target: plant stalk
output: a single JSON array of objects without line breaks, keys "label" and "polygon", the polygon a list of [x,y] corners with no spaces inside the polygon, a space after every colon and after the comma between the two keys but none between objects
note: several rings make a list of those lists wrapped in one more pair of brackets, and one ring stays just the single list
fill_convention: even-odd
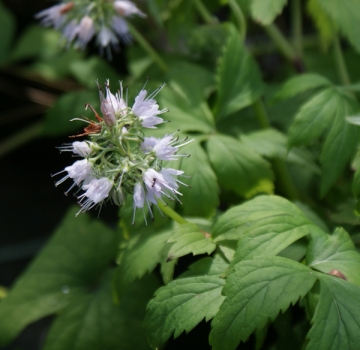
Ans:
[{"label": "plant stalk", "polygon": [[210,25],[214,25],[214,24],[218,23],[218,22],[217,18],[212,15],[204,5],[201,0],[193,0],[193,4],[194,4],[198,12],[202,18],[204,22]]},{"label": "plant stalk", "polygon": [[273,41],[285,58],[293,65],[297,72],[301,73],[305,70],[303,62],[299,57],[293,47],[281,32],[273,23],[269,25],[263,27],[267,33]]},{"label": "plant stalk", "polygon": [[242,41],[244,41],[246,37],[246,33],[247,29],[245,16],[244,15],[237,1],[233,0],[228,0],[228,3],[235,17],[238,24],[240,36]]},{"label": "plant stalk", "polygon": [[160,69],[166,73],[169,70],[167,65],[163,59],[161,57],[153,48],[139,31],[129,22],[127,22],[127,24],[132,35],[143,49],[153,58],[154,62],[156,62]]},{"label": "plant stalk", "polygon": [[302,17],[301,4],[300,0],[292,0],[291,7],[292,26],[293,44],[295,48],[298,57],[301,58],[303,55],[303,48],[302,27]]},{"label": "plant stalk", "polygon": [[182,225],[182,224],[186,224],[189,223],[169,206],[164,204],[160,199],[159,201],[158,199],[157,204],[160,210],[173,220],[178,223]]},{"label": "plant stalk", "polygon": [[340,42],[338,35],[335,35],[334,40],[334,55],[338,73],[339,77],[340,80],[343,85],[350,85],[351,83],[350,79],[346,65],[341,47]]}]

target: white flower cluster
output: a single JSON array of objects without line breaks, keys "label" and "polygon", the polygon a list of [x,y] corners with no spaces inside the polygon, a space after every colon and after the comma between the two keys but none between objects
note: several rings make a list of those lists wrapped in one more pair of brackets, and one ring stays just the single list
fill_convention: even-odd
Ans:
[{"label": "white flower cluster", "polygon": [[127,44],[131,39],[125,18],[135,15],[145,18],[145,14],[139,10],[133,2],[126,0],[102,0],[98,1],[88,0],[63,0],[61,3],[37,13],[36,18],[41,20],[41,23],[45,26],[54,28],[61,31],[64,37],[68,43],[74,43],[76,48],[84,49],[89,41],[95,36],[99,46],[107,49],[110,44],[116,47],[119,42],[118,37]]},{"label": "white flower cluster", "polygon": [[178,176],[183,175],[183,171],[162,167],[162,161],[171,161],[187,155],[177,153],[180,147],[191,142],[186,139],[181,140],[173,134],[159,139],[154,137],[144,137],[143,128],[154,128],[164,120],[158,116],[162,114],[168,109],[159,109],[159,105],[154,98],[164,85],[155,90],[151,95],[147,97],[147,91],[142,89],[136,98],[132,107],[128,106],[128,101],[124,100],[122,83],[120,89],[115,95],[111,93],[108,80],[103,91],[99,86],[100,106],[103,117],[99,116],[93,107],[86,105],[95,112],[96,121],[83,120],[90,125],[84,128],[84,133],[75,136],[89,136],[90,140],[84,141],[77,141],[59,148],[62,151],[67,151],[83,158],[55,175],[65,172],[66,176],[55,183],[56,187],[70,177],[74,183],[68,190],[66,194],[76,186],[85,192],[78,197],[81,208],[79,213],[87,211],[96,205],[101,204],[106,200],[110,200],[119,206],[123,204],[128,194],[133,194],[134,219],[136,208],[144,208],[146,203],[152,218],[151,204],[157,205],[157,201],[164,196],[171,200],[179,200],[178,196],[182,195],[178,190],[180,184],[188,186],[179,180]]}]

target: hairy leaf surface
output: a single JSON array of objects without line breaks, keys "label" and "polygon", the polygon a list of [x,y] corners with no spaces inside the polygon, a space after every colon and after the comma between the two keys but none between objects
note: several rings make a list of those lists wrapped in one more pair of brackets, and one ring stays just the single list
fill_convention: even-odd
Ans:
[{"label": "hairy leaf surface", "polygon": [[219,135],[215,135],[210,137],[207,143],[207,147],[210,160],[218,179],[220,186],[226,189],[231,190],[244,197],[249,197],[257,193],[262,192],[272,193],[273,189],[273,175],[269,163],[258,154],[235,139],[227,136]]},{"label": "hairy leaf surface", "polygon": [[218,120],[245,107],[250,105],[262,94],[263,86],[260,73],[256,63],[247,51],[245,47],[240,40],[238,31],[231,25],[228,41],[225,46],[224,52],[219,65],[217,75],[217,83],[218,91],[215,109],[215,118]]},{"label": "hairy leaf surface", "polygon": [[226,298],[212,322],[212,330],[210,334],[210,342],[214,350],[235,349],[241,341],[246,341],[251,333],[264,327],[269,319],[274,320],[280,311],[284,312],[290,305],[294,304],[310,290],[316,280],[315,274],[306,266],[288,259],[279,257],[266,257],[243,261],[234,266],[235,271],[228,276],[223,292]]},{"label": "hairy leaf surface", "polygon": [[360,287],[360,255],[356,250],[355,246],[347,232],[341,228],[337,228],[332,235],[320,236],[312,236],[308,249],[306,258],[308,266],[322,272],[329,274],[335,274],[340,272],[349,282],[356,284]]},{"label": "hairy leaf surface", "polygon": [[92,287],[106,270],[115,257],[117,246],[114,233],[97,220],[91,221],[85,214],[75,218],[77,208],[70,211],[47,245],[16,283],[8,295],[0,304],[0,344],[4,345],[14,338],[28,324],[62,309],[79,298],[87,294],[88,289]]},{"label": "hairy leaf surface", "polygon": [[207,321],[214,317],[224,299],[221,293],[225,281],[219,275],[224,272],[228,265],[218,256],[214,258],[205,258],[192,265],[188,271],[177,279],[169,283],[156,291],[155,298],[151,300],[148,306],[148,312],[144,322],[148,332],[148,338],[151,346],[155,348],[159,347],[166,342],[173,332],[176,339],[183,331],[188,332],[204,319]]},{"label": "hairy leaf surface", "polygon": [[312,322],[313,326],[308,334],[309,342],[305,350],[326,350],[349,349],[356,349],[360,342],[360,287],[336,277],[320,275],[320,292],[319,299]]},{"label": "hairy leaf surface", "polygon": [[175,229],[175,233],[169,238],[168,243],[174,243],[171,247],[169,251],[167,260],[169,261],[191,253],[194,255],[205,254],[205,253],[210,254],[215,250],[216,246],[210,239],[210,234],[203,232],[199,229],[197,225],[193,224],[185,224],[179,226]]},{"label": "hairy leaf surface", "polygon": [[103,278],[99,286],[91,294],[81,297],[72,304],[64,309],[54,322],[48,336],[44,346],[44,350],[61,350],[65,349],[82,350],[86,350],[90,349],[94,350],[117,349],[129,350],[138,349],[150,349],[144,332],[141,332],[143,319],[145,315],[146,305],[153,292],[158,285],[155,276],[147,276],[141,280],[133,284],[124,297],[123,303],[119,306],[114,303],[112,296],[112,275],[110,271]]},{"label": "hairy leaf surface", "polygon": [[139,231],[131,237],[125,249],[121,251],[117,261],[119,265],[116,270],[114,278],[115,288],[121,303],[121,297],[127,290],[130,284],[135,280],[152,271],[158,263],[162,262],[163,258],[163,251],[168,239],[172,234],[172,229],[168,228],[158,231],[146,227]]},{"label": "hairy leaf surface", "polygon": [[184,171],[187,176],[191,176],[191,179],[182,180],[191,186],[191,189],[184,186],[180,187],[183,195],[180,199],[183,204],[183,208],[185,215],[194,216],[203,216],[207,217],[212,215],[214,213],[219,201],[218,196],[219,191],[216,176],[209,163],[208,157],[205,152],[197,141],[195,141],[181,149],[182,153],[187,154],[191,154],[189,158],[182,159],[180,162],[179,168]]}]

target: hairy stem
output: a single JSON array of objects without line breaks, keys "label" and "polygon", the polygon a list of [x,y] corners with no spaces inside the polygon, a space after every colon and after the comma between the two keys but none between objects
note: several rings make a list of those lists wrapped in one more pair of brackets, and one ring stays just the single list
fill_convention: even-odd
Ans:
[{"label": "hairy stem", "polygon": [[132,35],[143,49],[149,54],[160,68],[163,72],[168,72],[168,67],[164,60],[161,57],[153,48],[139,31],[129,22],[127,22],[127,24]]}]

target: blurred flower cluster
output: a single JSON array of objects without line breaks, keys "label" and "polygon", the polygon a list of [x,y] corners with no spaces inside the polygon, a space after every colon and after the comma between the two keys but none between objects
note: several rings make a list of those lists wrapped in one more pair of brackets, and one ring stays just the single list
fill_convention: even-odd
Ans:
[{"label": "blurred flower cluster", "polygon": [[99,0],[95,1],[91,0],[76,0],[68,1],[64,0],[59,4],[53,6],[38,13],[36,16],[44,26],[49,26],[61,31],[63,36],[68,44],[74,43],[77,48],[84,49],[90,40],[95,36],[97,44],[102,48],[107,48],[111,45],[117,47],[120,39],[127,44],[131,39],[125,18],[135,15],[145,18],[145,14],[139,10],[133,2],[126,0]]},{"label": "blurred flower cluster", "polygon": [[171,161],[187,155],[183,154],[177,154],[179,147],[191,142],[186,139],[181,140],[173,134],[159,139],[154,137],[145,137],[142,128],[154,128],[165,120],[158,116],[168,111],[165,109],[160,110],[158,104],[154,98],[164,86],[164,84],[147,97],[147,90],[142,89],[136,98],[133,106],[129,107],[127,99],[123,95],[123,88],[121,82],[119,91],[114,95],[110,90],[109,81],[107,81],[103,91],[99,85],[100,107],[101,105],[102,118],[91,105],[85,107],[92,109],[98,122],[90,120],[81,119],[89,124],[82,133],[71,137],[89,136],[90,140],[84,141],[77,141],[60,147],[60,151],[68,151],[83,158],[55,175],[62,173],[68,173],[62,179],[56,182],[56,187],[70,177],[74,182],[66,194],[76,186],[85,192],[78,197],[81,208],[79,213],[87,211],[105,200],[110,200],[117,205],[121,206],[125,201],[128,194],[133,194],[134,217],[137,208],[143,208],[146,203],[152,218],[151,204],[157,205],[157,200],[162,200],[162,195],[171,200],[178,199],[181,194],[178,190],[179,184],[187,186],[176,177],[183,175],[183,171],[162,167],[162,161]]}]

